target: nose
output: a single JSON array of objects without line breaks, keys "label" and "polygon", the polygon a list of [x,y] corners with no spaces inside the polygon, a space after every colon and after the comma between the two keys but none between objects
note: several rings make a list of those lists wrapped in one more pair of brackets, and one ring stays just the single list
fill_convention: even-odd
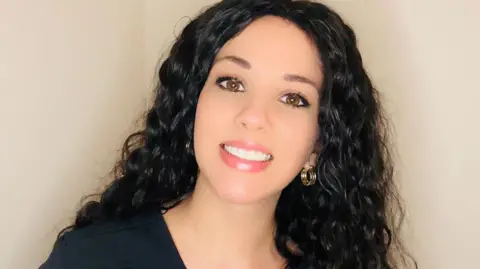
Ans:
[{"label": "nose", "polygon": [[250,130],[264,130],[269,124],[268,113],[268,109],[266,104],[259,102],[255,102],[254,100],[250,100],[243,105],[240,110],[235,119],[237,125],[243,128]]}]

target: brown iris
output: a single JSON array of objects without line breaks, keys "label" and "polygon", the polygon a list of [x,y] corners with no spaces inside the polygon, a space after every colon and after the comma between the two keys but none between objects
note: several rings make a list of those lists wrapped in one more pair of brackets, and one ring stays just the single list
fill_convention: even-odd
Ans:
[{"label": "brown iris", "polygon": [[299,96],[295,94],[296,95],[290,95],[286,98],[285,103],[286,101],[286,104],[290,105],[295,106],[295,107],[300,105],[301,101],[300,97]]},{"label": "brown iris", "polygon": [[240,83],[238,81],[234,80],[228,80],[226,84],[226,88],[232,91],[238,91],[240,87]]}]

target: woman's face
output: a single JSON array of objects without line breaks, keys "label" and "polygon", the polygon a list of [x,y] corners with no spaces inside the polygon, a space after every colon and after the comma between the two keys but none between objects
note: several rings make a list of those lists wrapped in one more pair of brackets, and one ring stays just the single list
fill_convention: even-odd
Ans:
[{"label": "woman's face", "polygon": [[313,154],[318,134],[319,91],[323,79],[318,52],[306,34],[292,24],[280,18],[269,16],[255,21],[236,37],[232,39],[220,50],[199,98],[195,122],[194,137],[195,153],[200,171],[198,183],[210,187],[220,198],[236,203],[251,203],[270,198],[277,198],[280,193],[304,167],[313,167],[316,158]]}]

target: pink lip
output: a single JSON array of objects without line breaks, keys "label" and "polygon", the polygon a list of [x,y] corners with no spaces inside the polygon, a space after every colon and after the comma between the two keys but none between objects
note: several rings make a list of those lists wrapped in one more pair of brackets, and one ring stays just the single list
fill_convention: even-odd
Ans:
[{"label": "pink lip", "polygon": [[224,149],[222,145],[227,145],[247,150],[253,150],[262,152],[268,154],[272,155],[269,150],[265,147],[261,145],[244,141],[236,140],[234,141],[226,141],[220,145],[219,150],[220,156],[223,162],[228,166],[232,168],[240,170],[240,171],[256,173],[264,170],[270,165],[272,160],[264,161],[255,161],[245,160],[237,157],[231,154]]}]

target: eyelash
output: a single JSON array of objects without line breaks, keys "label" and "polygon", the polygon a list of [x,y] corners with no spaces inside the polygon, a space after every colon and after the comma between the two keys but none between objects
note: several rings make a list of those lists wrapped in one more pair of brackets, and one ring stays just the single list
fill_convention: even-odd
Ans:
[{"label": "eyelash", "polygon": [[[218,78],[217,77],[216,84],[217,86],[224,90],[230,91],[236,93],[245,91],[245,89],[241,90],[231,90],[226,87],[227,86],[222,84],[225,82],[230,82],[238,83],[241,87],[245,88],[242,82],[238,78],[234,77],[227,76],[223,76]],[[295,93],[290,93],[285,95],[281,97],[281,99],[295,97],[300,99],[301,104],[299,105],[288,104],[284,101],[282,101],[283,103],[292,107],[293,108],[305,108],[310,106],[309,102],[307,100],[303,95],[302,93],[297,92]]]},{"label": "eyelash", "polygon": [[226,76],[222,76],[222,77],[217,78],[216,82],[217,86],[224,90],[230,91],[235,93],[240,92],[244,92],[241,90],[232,90],[227,88],[226,86],[222,85],[222,83],[227,82],[233,82],[238,84],[242,86],[240,87],[244,87],[243,84],[238,78]]},{"label": "eyelash", "polygon": [[310,106],[309,102],[306,99],[302,94],[297,92],[298,93],[290,93],[283,96],[282,97],[281,99],[285,98],[284,97],[288,98],[293,97],[299,98],[301,103],[302,104],[298,105],[288,104],[284,102],[285,104],[289,105],[294,108],[305,108]]}]

